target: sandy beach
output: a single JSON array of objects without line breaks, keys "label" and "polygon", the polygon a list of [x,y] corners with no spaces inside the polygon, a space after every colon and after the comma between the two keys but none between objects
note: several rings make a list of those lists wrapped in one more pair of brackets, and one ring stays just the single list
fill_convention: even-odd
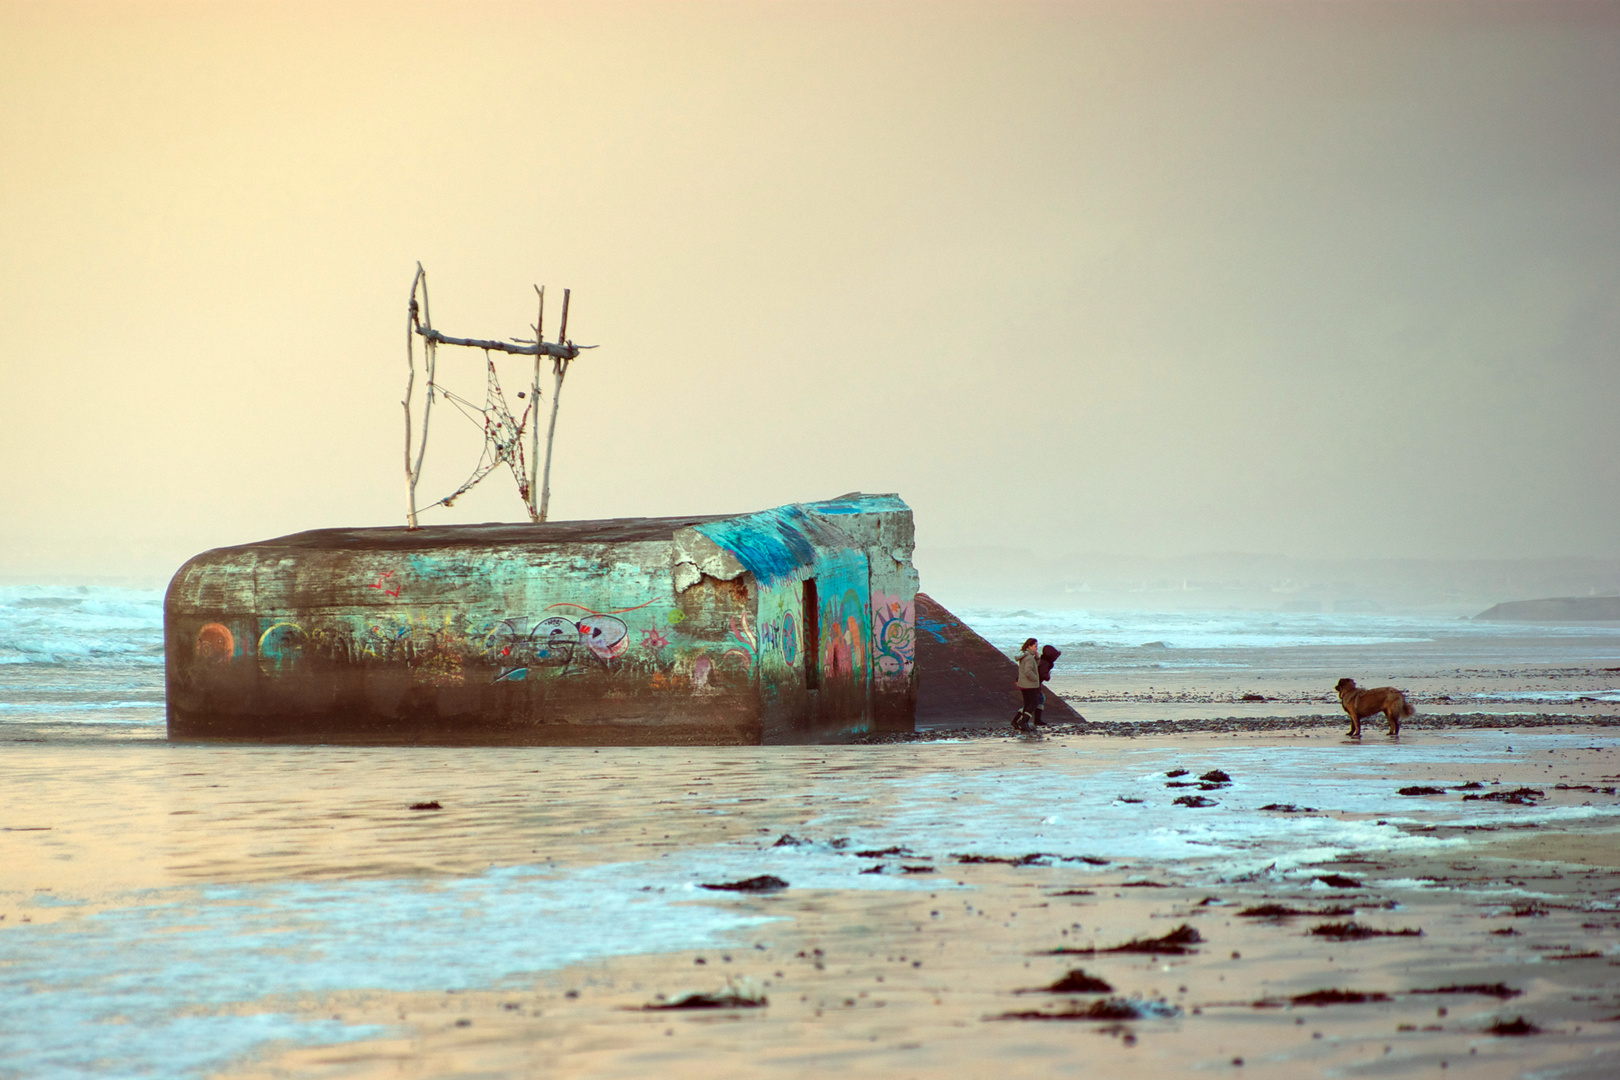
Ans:
[{"label": "sandy beach", "polygon": [[[1350,742],[1332,728],[939,740],[878,747],[492,750],[215,747],[132,740],[74,744],[11,742],[1,758],[0,915],[6,1076],[395,1077],[589,1075],[1143,1076],[1241,1070],[1242,1075],[1612,1076],[1620,1065],[1620,740],[1610,727],[1581,724],[1514,729],[1440,728]],[[733,995],[732,1007],[664,1009],[692,994]],[[705,888],[769,876],[786,885],[755,893]]]}]

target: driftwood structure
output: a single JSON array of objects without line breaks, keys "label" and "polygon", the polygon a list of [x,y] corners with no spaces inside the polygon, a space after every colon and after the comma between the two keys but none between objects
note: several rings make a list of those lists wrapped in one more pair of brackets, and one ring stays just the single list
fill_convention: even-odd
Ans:
[{"label": "driftwood structure", "polygon": [[[591,346],[576,346],[567,336],[571,290],[565,289],[557,340],[548,343],[544,338],[545,289],[537,285],[538,310],[533,339],[504,340],[456,337],[442,333],[432,325],[426,274],[419,262],[412,283],[408,307],[407,340],[408,375],[404,400],[407,528],[418,528],[417,486],[424,466],[433,405],[442,396],[482,426],[485,449],[471,475],[456,491],[434,502],[446,507],[503,464],[510,467],[532,524],[548,520],[551,460],[562,386],[570,363]],[[437,350],[440,345],[481,349],[485,354],[486,386],[484,402],[476,403],[442,387],[437,380]],[[528,392],[518,392],[516,397],[525,403],[515,414],[501,386],[492,353],[534,357],[533,377]],[[543,469],[538,447],[540,386],[543,357],[552,360],[554,382]],[[420,338],[426,384],[419,433],[413,431],[414,392],[417,374],[416,347]]]}]

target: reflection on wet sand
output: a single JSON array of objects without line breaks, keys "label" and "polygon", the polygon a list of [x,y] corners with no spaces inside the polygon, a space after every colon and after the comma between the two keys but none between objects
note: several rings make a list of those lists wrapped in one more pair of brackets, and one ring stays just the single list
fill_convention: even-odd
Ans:
[{"label": "reflection on wet sand", "polygon": [[[178,1076],[365,1076],[718,1074],[1127,1075],[1219,1067],[1283,1076],[1368,1068],[1399,1075],[1463,1068],[1494,1076],[1557,1063],[1612,1070],[1620,1049],[1620,857],[1619,741],[1603,729],[1429,731],[1356,745],[1325,729],[1140,738],[985,739],[871,748],[475,750],[219,747],[126,743],[11,746],[0,764],[8,799],[0,819],[0,973],[7,1046],[0,1059],[23,1074],[94,1075],[113,1059]],[[761,890],[703,888],[765,878],[788,883]],[[710,1008],[659,1008],[689,998]]]}]

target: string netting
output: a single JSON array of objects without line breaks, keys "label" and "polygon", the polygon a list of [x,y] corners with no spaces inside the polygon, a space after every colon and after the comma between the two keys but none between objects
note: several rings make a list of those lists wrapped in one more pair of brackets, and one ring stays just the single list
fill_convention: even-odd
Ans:
[{"label": "string netting", "polygon": [[507,402],[490,352],[486,349],[486,389],[484,402],[480,405],[447,389],[430,384],[429,394],[435,391],[483,431],[484,445],[479,461],[468,479],[452,493],[437,502],[447,507],[504,463],[511,468],[521,497],[526,504],[531,504],[530,481],[523,444],[530,419],[534,414],[537,397],[529,399],[520,414],[515,417]]}]

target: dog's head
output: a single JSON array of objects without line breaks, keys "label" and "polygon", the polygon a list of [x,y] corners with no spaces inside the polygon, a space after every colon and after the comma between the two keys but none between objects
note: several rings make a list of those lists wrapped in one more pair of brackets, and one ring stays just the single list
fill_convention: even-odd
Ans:
[{"label": "dog's head", "polygon": [[1341,678],[1336,685],[1335,691],[1342,694],[1349,691],[1353,691],[1357,688],[1354,680],[1349,678]]}]

